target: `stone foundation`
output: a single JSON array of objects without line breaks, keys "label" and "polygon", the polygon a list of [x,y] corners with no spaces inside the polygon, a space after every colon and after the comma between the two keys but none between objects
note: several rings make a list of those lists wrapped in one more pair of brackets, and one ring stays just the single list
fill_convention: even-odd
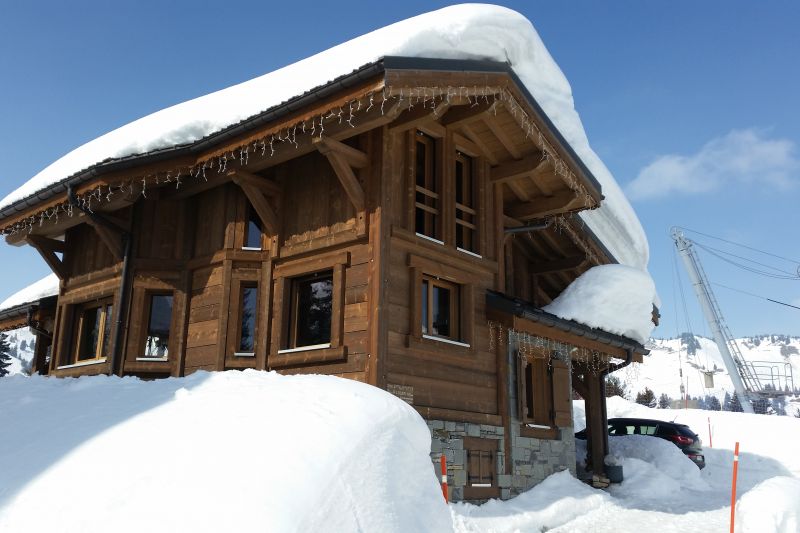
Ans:
[{"label": "stone foundation", "polygon": [[[571,428],[561,429],[559,439],[541,439],[519,436],[519,430],[514,425],[511,436],[500,426],[432,420],[426,421],[432,434],[431,457],[436,476],[440,480],[440,457],[443,452],[447,459],[449,492],[451,501],[462,501],[464,497],[464,488],[467,483],[467,453],[464,447],[464,437],[498,440],[498,450],[495,463],[496,480],[500,498],[507,499],[526,491],[553,473],[568,469],[575,476],[575,444]],[[505,452],[505,438],[511,438],[511,458],[507,458]],[[506,461],[510,461],[509,466],[509,473],[506,473]]]}]

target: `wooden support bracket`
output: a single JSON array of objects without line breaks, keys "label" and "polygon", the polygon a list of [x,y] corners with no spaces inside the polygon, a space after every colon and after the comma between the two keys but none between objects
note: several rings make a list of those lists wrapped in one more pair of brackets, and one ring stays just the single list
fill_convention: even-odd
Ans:
[{"label": "wooden support bracket", "polygon": [[117,230],[111,228],[101,223],[95,221],[90,217],[87,216],[85,220],[89,226],[93,228],[100,239],[113,255],[116,260],[120,261],[123,259],[124,253],[123,232],[121,229]]},{"label": "wooden support bracket", "polygon": [[526,157],[522,159],[505,162],[491,169],[490,178],[492,182],[497,183],[512,181],[529,176],[537,176],[553,166],[548,159],[543,159],[540,152]]},{"label": "wooden support bracket", "polygon": [[244,180],[242,180],[238,174],[233,174],[233,181],[241,188],[264,225],[265,229],[269,235],[274,236],[278,234],[279,222],[275,211],[269,203],[261,190]]},{"label": "wooden support bracket", "polygon": [[253,187],[259,190],[264,194],[268,196],[275,197],[280,196],[282,192],[281,187],[273,181],[259,175],[240,169],[235,169],[227,172],[227,174],[235,183],[240,184],[244,183]]},{"label": "wooden support bracket", "polygon": [[369,158],[363,151],[359,150],[334,139],[327,137],[317,138],[312,141],[319,152],[325,155],[331,152],[335,152],[344,158],[352,167],[359,168],[366,168],[369,164]]},{"label": "wooden support bracket", "polygon": [[511,217],[520,220],[528,220],[536,218],[542,218],[549,215],[565,212],[574,207],[579,199],[572,190],[566,190],[561,192],[554,196],[546,198],[536,199],[529,202],[515,205],[508,208],[505,213]]},{"label": "wooden support bracket", "polygon": [[[64,246],[63,242],[34,235],[27,235],[26,241],[37,250],[54,273],[62,280],[68,275],[63,260],[59,259],[55,252],[63,252]],[[61,243],[55,246],[54,243]]]},{"label": "wooden support bracket", "polygon": [[334,170],[335,173],[357,212],[365,211],[365,194],[350,164],[340,152],[333,150],[327,150],[325,151],[319,150],[326,156]]}]

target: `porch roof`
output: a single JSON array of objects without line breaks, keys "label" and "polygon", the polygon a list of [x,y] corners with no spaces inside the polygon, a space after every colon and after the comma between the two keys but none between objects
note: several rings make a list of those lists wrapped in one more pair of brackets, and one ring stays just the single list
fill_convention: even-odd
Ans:
[{"label": "porch roof", "polygon": [[610,355],[616,356],[620,353],[631,352],[634,362],[642,362],[642,356],[649,354],[649,350],[635,340],[597,328],[593,328],[572,320],[564,319],[534,306],[528,302],[517,298],[513,298],[496,291],[487,291],[486,298],[486,304],[490,311],[490,315],[498,313],[513,318],[510,322],[514,323],[513,317],[523,319],[536,324],[542,328],[542,335],[572,342],[578,345],[590,347],[606,346]]}]

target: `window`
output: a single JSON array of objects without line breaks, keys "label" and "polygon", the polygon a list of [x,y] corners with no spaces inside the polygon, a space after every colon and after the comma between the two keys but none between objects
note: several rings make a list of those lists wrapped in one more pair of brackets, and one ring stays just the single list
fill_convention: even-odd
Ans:
[{"label": "window", "polygon": [[441,240],[441,193],[440,180],[437,174],[436,147],[434,139],[418,131],[415,140],[415,163],[414,167],[415,183],[415,233],[437,240]]},{"label": "window", "polygon": [[570,426],[572,422],[571,401],[571,386],[569,378],[569,365],[559,359],[550,357],[546,351],[540,350],[524,355],[517,352],[517,380],[518,410],[520,423],[529,428],[540,429],[551,429]]},{"label": "window", "polygon": [[150,359],[167,359],[169,354],[169,342],[171,319],[172,319],[173,297],[171,294],[151,294],[149,304],[149,310],[143,358]]},{"label": "window", "polygon": [[455,201],[456,245],[458,249],[474,253],[478,252],[476,233],[477,225],[476,196],[475,183],[473,177],[473,162],[471,158],[457,151],[455,158],[455,184],[456,188]]},{"label": "window", "polygon": [[240,291],[240,314],[237,354],[253,354],[255,351],[256,327],[257,303],[257,298],[258,290],[256,285],[242,285]]},{"label": "window", "polygon": [[499,496],[499,488],[497,482],[497,474],[496,465],[499,440],[470,437],[464,437],[463,444],[466,454],[466,468],[467,480],[463,493],[465,499],[484,499]]},{"label": "window", "polygon": [[254,208],[248,203],[247,210],[248,216],[246,222],[244,241],[244,248],[258,250],[262,249],[262,236],[263,232],[262,223]]},{"label": "window", "polygon": [[288,342],[285,348],[292,349],[303,347],[313,347],[331,344],[331,338],[333,291],[333,276],[332,271],[326,271],[291,280],[291,297],[289,313],[290,319],[289,323]]},{"label": "window", "polygon": [[76,332],[75,363],[104,359],[110,355],[110,345],[113,309],[111,302],[96,302],[79,306],[77,310]]},{"label": "window", "polygon": [[430,276],[423,276],[421,287],[421,330],[423,335],[448,338],[454,340],[460,340],[459,305],[459,285]]}]

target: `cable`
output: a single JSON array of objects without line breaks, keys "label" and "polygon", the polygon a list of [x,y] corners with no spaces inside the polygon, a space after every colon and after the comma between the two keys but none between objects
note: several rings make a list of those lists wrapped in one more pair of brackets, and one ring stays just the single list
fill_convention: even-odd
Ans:
[{"label": "cable", "polygon": [[[800,280],[800,276],[795,274],[790,275],[783,271],[785,275],[779,275],[743,265],[722,256],[722,253],[718,253],[712,249],[706,246],[693,241],[695,245],[703,249],[721,260],[726,262],[743,270],[753,273],[776,279],[796,280]],[[774,267],[768,267],[774,269]]]},{"label": "cable", "polygon": [[771,302],[800,310],[800,306],[796,306],[791,304],[776,300],[753,293],[739,289],[733,288],[720,283],[712,282],[712,284],[734,291]]},{"label": "cable", "polygon": [[695,230],[683,227],[677,227],[683,230],[701,235],[737,246],[739,246],[750,250],[780,259],[793,263],[800,266],[800,261],[793,259],[788,258],[775,254],[763,251],[755,248],[718,237],[711,235]]},{"label": "cable", "polygon": [[731,252],[726,251],[711,247],[707,245],[698,243],[693,241],[695,245],[707,251],[713,251],[719,254],[727,255],[761,266],[771,269],[791,277],[800,277],[800,275],[794,274],[796,273],[786,271],[776,267],[750,259],[746,257],[735,254]]}]

